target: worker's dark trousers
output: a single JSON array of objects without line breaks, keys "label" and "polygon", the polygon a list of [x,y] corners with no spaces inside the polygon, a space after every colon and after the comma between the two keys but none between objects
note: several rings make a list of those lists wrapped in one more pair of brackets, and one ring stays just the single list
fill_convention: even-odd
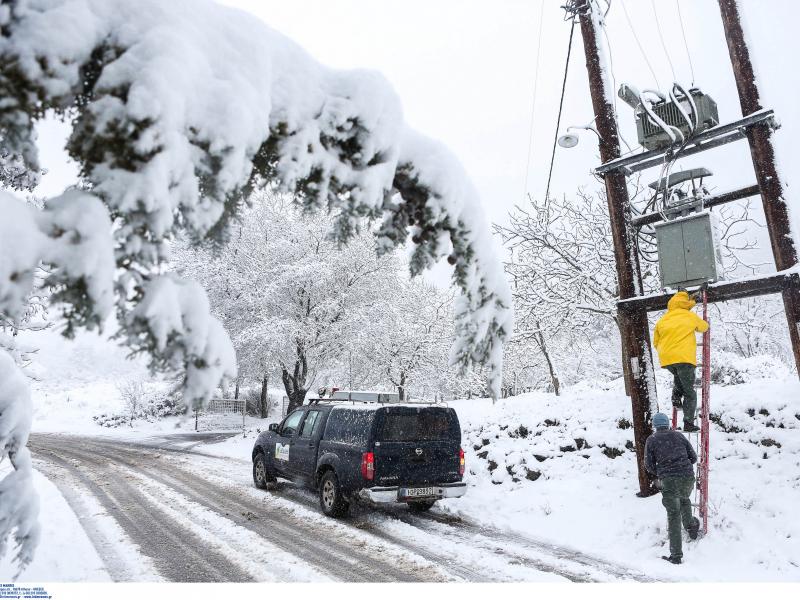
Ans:
[{"label": "worker's dark trousers", "polygon": [[688,530],[693,522],[690,497],[693,489],[695,480],[693,476],[681,476],[679,477],[663,477],[662,482],[662,503],[666,509],[668,520],[668,530],[670,550],[670,556],[676,558],[683,558],[681,525]]},{"label": "worker's dark trousers", "polygon": [[673,374],[674,382],[672,396],[672,404],[677,406],[681,404],[681,398],[683,398],[683,419],[685,423],[694,424],[697,404],[697,396],[694,388],[695,378],[695,366],[688,363],[676,363],[668,366],[664,367]]}]

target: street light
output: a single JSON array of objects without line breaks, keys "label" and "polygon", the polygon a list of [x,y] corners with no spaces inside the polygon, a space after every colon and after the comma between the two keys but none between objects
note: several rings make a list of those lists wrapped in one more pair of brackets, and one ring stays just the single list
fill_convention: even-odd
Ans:
[{"label": "street light", "polygon": [[600,140],[603,140],[596,128],[593,125],[595,118],[586,125],[582,126],[567,126],[566,133],[559,137],[557,141],[558,145],[565,148],[571,148],[576,146],[579,142],[579,138],[577,134],[569,133],[570,130],[577,129],[588,130],[594,132]]}]

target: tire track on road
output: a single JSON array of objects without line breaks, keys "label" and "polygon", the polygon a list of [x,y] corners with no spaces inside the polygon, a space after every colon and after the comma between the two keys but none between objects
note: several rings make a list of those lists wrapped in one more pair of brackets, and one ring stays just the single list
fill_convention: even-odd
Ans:
[{"label": "tire track on road", "polygon": [[204,547],[199,538],[176,524],[160,510],[153,506],[130,483],[109,470],[105,473],[109,478],[98,478],[51,449],[30,441],[29,446],[33,452],[67,470],[101,505],[138,547],[141,553],[152,559],[160,575],[171,581],[192,582],[237,582],[252,581],[251,577],[218,552]]},{"label": "tire track on road", "polygon": [[[442,581],[446,579],[436,569],[426,568],[407,560],[405,564],[395,556],[377,557],[368,549],[361,548],[358,540],[336,539],[336,532],[320,532],[318,523],[305,523],[261,502],[240,497],[235,490],[226,489],[173,464],[165,465],[156,453],[161,451],[152,447],[131,449],[119,443],[59,436],[56,442],[61,452],[97,469],[113,470],[111,459],[163,485],[171,488],[190,500],[229,519],[237,525],[255,532],[274,545],[304,560],[315,568],[337,580],[350,581]],[[36,445],[32,444],[38,452],[40,442],[37,435]]]}]

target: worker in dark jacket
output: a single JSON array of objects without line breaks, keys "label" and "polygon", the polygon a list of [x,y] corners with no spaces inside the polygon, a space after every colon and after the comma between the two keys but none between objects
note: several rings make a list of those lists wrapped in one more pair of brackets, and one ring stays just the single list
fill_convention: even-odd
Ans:
[{"label": "worker in dark jacket", "polygon": [[695,482],[693,465],[697,460],[697,456],[686,437],[679,432],[669,428],[669,419],[664,413],[657,413],[653,418],[653,424],[656,430],[646,441],[645,452],[645,468],[661,480],[662,503],[667,510],[670,555],[661,557],[674,564],[680,564],[682,559],[681,523],[686,528],[691,539],[696,539],[699,531],[699,519],[692,517],[690,496]]}]

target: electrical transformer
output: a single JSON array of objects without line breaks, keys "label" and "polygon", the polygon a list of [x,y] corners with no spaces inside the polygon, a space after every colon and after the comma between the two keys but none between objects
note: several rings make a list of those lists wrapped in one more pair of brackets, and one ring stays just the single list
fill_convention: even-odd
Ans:
[{"label": "electrical transformer", "polygon": [[712,219],[712,212],[704,210],[655,225],[662,288],[671,288],[686,287],[719,281],[722,277],[721,256]]},{"label": "electrical transformer", "polygon": [[[646,150],[659,150],[669,147],[672,141],[668,134],[659,126],[651,121],[642,106],[638,105],[636,109],[636,117],[638,141]],[[719,124],[719,119],[717,105],[713,99],[696,88],[692,88],[687,92],[691,95],[697,110],[697,129],[692,133],[696,134]],[[687,139],[691,133],[685,119],[672,101],[664,100],[651,105],[653,112],[668,125],[679,129]],[[681,106],[687,114],[691,114],[691,106],[685,96],[679,96],[678,100]]]}]

